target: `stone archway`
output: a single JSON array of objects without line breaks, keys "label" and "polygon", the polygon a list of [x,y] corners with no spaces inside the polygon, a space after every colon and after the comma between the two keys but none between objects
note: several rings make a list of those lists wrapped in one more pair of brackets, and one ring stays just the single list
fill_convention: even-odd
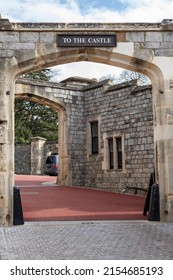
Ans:
[{"label": "stone archway", "polygon": [[[56,98],[54,95],[53,89],[51,83],[45,82],[35,81],[27,79],[17,79],[15,87],[15,98],[20,98],[47,106],[54,110],[58,115],[59,128],[58,131],[58,142],[59,162],[59,166],[58,183],[65,185],[72,185],[71,178],[70,163],[70,159],[68,156],[67,129],[68,107],[64,102],[64,98],[58,97],[56,91]],[[55,90],[57,88],[54,86]]]},{"label": "stone archway", "polygon": [[[45,63],[43,67],[46,67],[52,65],[56,65],[56,62],[52,60],[52,56],[57,59],[59,64],[63,64],[72,62],[85,61],[92,62],[101,63],[134,71],[139,72],[149,77],[152,83],[153,99],[153,110],[155,118],[155,122],[158,125],[154,125],[155,155],[156,167],[155,169],[157,182],[161,182],[160,186],[162,186],[160,192],[161,209],[165,209],[170,208],[170,202],[172,198],[167,196],[165,192],[167,188],[164,183],[165,179],[165,170],[168,170],[168,163],[164,164],[164,167],[158,165],[157,157],[161,154],[163,150],[163,146],[160,145],[157,140],[157,136],[162,134],[161,129],[162,122],[159,124],[161,112],[162,110],[160,106],[161,104],[162,96],[165,87],[163,74],[160,68],[156,65],[147,60],[153,59],[151,52],[142,52],[142,54],[137,52],[135,53],[136,57],[125,54],[116,53],[112,52],[112,49],[99,49],[79,48],[77,49],[68,49],[62,50],[53,54],[49,54],[45,56]],[[159,142],[162,141],[162,139],[159,139]],[[161,210],[162,212],[166,210]]]},{"label": "stone archway", "polygon": [[[2,39],[2,50],[0,76],[0,102],[0,127],[2,132],[0,138],[2,161],[0,169],[1,183],[0,220],[2,225],[7,225],[12,223],[12,192],[14,173],[14,140],[13,119],[14,95],[15,91],[14,82],[17,77],[24,73],[66,63],[81,61],[97,62],[120,67],[140,72],[146,75],[151,79],[153,87],[154,136],[155,147],[156,177],[160,187],[161,201],[161,221],[173,221],[173,209],[172,205],[173,199],[173,141],[172,118],[173,99],[172,95],[173,89],[172,85],[173,77],[172,67],[173,61],[172,45],[173,39],[173,24],[172,20],[164,20],[160,23],[146,24],[116,24],[92,23],[80,24],[76,23],[52,24],[14,23],[10,23],[8,20],[0,19],[0,30]],[[68,34],[89,34],[107,34],[110,33],[117,34],[117,47],[67,47],[63,48],[57,46],[57,34],[63,33]]]}]

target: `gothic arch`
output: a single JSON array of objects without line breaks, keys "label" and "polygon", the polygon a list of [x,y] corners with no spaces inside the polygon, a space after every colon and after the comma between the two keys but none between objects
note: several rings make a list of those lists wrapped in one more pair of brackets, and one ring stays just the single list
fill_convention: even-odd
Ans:
[{"label": "gothic arch", "polygon": [[152,85],[159,90],[163,90],[163,81],[164,81],[162,72],[156,64],[152,63],[152,59],[153,61],[152,53],[147,53],[143,55],[139,54],[136,52],[131,53],[131,55],[125,53],[128,51],[124,50],[124,53],[120,50],[115,49],[111,48],[91,48],[83,47],[81,48],[70,48],[60,49],[62,48],[52,50],[53,52],[47,51],[42,52],[44,53],[38,51],[34,57],[31,55],[30,59],[24,62],[18,62],[18,69],[16,69],[18,73],[17,75],[46,68],[68,63],[85,61],[90,62],[94,62],[108,65],[122,68],[127,69],[133,71],[139,72],[149,77],[152,82]]},{"label": "gothic arch", "polygon": [[[18,75],[25,73],[59,65],[68,63],[85,61],[99,63],[122,68],[129,70],[138,72],[148,76],[152,83],[153,99],[153,112],[155,120],[159,125],[162,124],[162,121],[159,116],[160,116],[161,93],[163,93],[165,88],[163,74],[161,69],[157,65],[153,63],[154,57],[152,51],[146,52],[140,49],[140,51],[129,50],[127,45],[123,48],[119,47],[115,48],[97,48],[99,47],[91,48],[86,47],[74,48],[57,48],[55,45],[51,48],[40,48],[35,52],[30,54],[29,60],[23,61],[26,59],[21,57],[21,62],[18,62],[18,66],[17,69]],[[156,171],[156,177],[157,175],[157,169]],[[157,106],[157,110],[155,109]]]},{"label": "gothic arch", "polygon": [[[67,141],[67,126],[68,104],[66,107],[65,105],[62,98],[57,98],[53,96],[52,92],[47,93],[43,93],[44,91],[44,84],[46,88],[46,82],[43,82],[43,84],[39,86],[37,81],[32,81],[28,79],[21,79],[16,81],[16,89],[15,98],[20,98],[47,106],[54,110],[58,115],[58,123],[59,121],[58,130],[58,142],[59,164],[59,169],[58,182],[62,184],[70,184],[71,182],[70,171],[66,169],[68,168],[67,163],[67,156],[68,152]],[[47,83],[49,87],[51,83]]]}]

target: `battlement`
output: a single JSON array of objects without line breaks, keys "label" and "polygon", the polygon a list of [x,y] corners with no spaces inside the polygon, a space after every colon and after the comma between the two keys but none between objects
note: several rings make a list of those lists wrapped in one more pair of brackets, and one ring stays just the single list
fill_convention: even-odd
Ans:
[{"label": "battlement", "polygon": [[12,23],[7,19],[3,19],[0,14],[0,30],[11,30],[12,28]]}]

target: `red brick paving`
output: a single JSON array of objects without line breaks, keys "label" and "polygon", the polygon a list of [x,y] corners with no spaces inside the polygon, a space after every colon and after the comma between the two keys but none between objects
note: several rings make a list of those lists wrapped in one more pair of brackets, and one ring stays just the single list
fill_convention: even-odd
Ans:
[{"label": "red brick paving", "polygon": [[143,216],[143,209],[145,201],[145,197],[130,195],[112,193],[108,192],[82,188],[61,186],[51,186],[51,182],[47,185],[42,185],[43,182],[49,181],[55,182],[56,177],[42,176],[22,176],[16,175],[16,185],[21,186],[20,189],[24,218],[25,221],[49,221],[86,220],[144,220],[147,218]]}]

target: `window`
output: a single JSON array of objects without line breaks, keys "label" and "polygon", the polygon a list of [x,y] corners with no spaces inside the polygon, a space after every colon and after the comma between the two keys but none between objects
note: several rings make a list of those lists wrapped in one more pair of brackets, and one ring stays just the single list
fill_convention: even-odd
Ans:
[{"label": "window", "polygon": [[120,137],[115,138],[116,140],[117,154],[117,169],[122,169],[122,138]]},{"label": "window", "polygon": [[91,142],[92,150],[91,148],[92,154],[98,154],[98,121],[93,121],[95,122],[91,122]]},{"label": "window", "polygon": [[91,115],[87,117],[86,123],[87,127],[86,125],[87,132],[86,137],[86,141],[87,157],[89,157],[93,155],[97,155],[100,154],[100,129],[101,117],[99,116],[93,115],[95,116]]},{"label": "window", "polygon": [[114,169],[114,160],[113,145],[113,138],[109,138],[111,139],[108,139],[108,143],[109,153],[109,169]]},{"label": "window", "polygon": [[108,170],[122,170],[125,168],[124,164],[125,160],[124,147],[124,140],[123,136],[114,136],[110,137],[107,135],[106,134],[105,141],[106,141],[105,144],[106,149],[105,150],[105,168]]}]

